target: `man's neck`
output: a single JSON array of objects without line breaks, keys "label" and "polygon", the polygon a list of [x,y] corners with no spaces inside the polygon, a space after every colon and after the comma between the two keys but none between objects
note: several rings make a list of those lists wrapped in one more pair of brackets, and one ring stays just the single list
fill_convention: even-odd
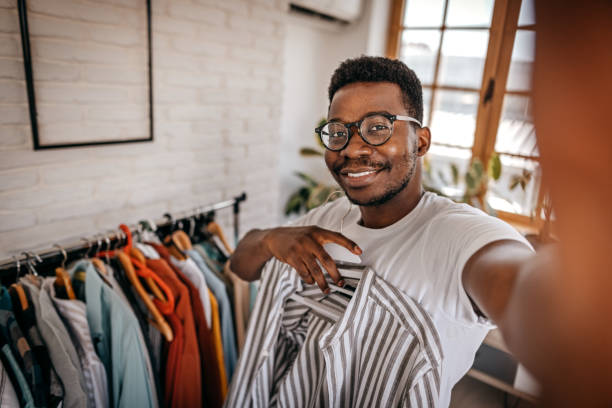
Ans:
[{"label": "man's neck", "polygon": [[378,229],[388,227],[401,219],[413,210],[418,204],[423,194],[423,190],[420,182],[414,186],[408,185],[403,190],[390,200],[381,205],[375,206],[360,206],[361,217],[360,224],[367,228]]}]

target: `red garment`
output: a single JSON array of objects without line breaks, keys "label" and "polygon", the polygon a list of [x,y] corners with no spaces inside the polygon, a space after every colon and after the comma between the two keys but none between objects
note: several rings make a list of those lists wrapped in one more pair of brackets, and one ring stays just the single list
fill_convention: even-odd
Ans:
[{"label": "red garment", "polygon": [[215,345],[212,328],[208,326],[205,316],[198,289],[194,286],[188,278],[184,276],[180,270],[170,263],[170,255],[167,249],[162,245],[151,243],[147,244],[152,245],[162,258],[166,261],[189,291],[193,315],[195,320],[201,361],[201,376],[203,388],[203,394],[204,407],[221,408],[227,393],[227,382],[224,367],[224,362],[215,351]]},{"label": "red garment", "polygon": [[175,311],[165,315],[173,331],[174,339],[171,343],[164,342],[164,359],[166,363],[165,376],[163,380],[164,386],[165,406],[172,407],[195,407],[202,406],[203,402],[202,391],[201,362],[193,313],[189,290],[179,279],[173,270],[164,259],[147,259],[146,265],[172,290],[175,301]]}]

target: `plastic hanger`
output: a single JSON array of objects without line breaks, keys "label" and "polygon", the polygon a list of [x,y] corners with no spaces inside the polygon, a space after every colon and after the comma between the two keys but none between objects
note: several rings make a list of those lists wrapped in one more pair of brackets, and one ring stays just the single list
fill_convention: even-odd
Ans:
[{"label": "plastic hanger", "polygon": [[156,297],[154,300],[158,308],[167,314],[174,312],[175,302],[174,295],[169,287],[151,269],[146,266],[146,260],[140,251],[133,252],[132,235],[130,229],[125,224],[121,224],[119,228],[121,236],[118,240],[122,244],[125,239],[124,247],[121,249],[115,249],[98,253],[97,256],[117,256],[124,253],[130,261],[130,265],[137,275],[145,280],[147,284]]},{"label": "plastic hanger", "polygon": [[175,302],[174,296],[171,290],[159,276],[146,266],[146,260],[140,251],[132,252],[133,247],[131,231],[125,224],[121,224],[120,228],[125,235],[126,241],[123,251],[117,252],[126,254],[130,260],[138,276],[142,277],[147,283],[151,290],[160,294],[154,301],[158,308],[166,314],[174,312]]},{"label": "plastic hanger", "polygon": [[[144,278],[149,288],[156,298],[163,302],[167,302],[166,298],[156,283],[150,275]],[[129,254],[132,260],[136,260],[143,265],[146,265],[146,259],[143,253],[139,249],[132,247]]]},{"label": "plastic hanger", "polygon": [[55,288],[61,292],[65,293],[68,299],[73,300],[77,298],[73,289],[69,274],[65,269],[65,263],[68,257],[66,252],[59,244],[54,244],[54,246],[59,248],[63,257],[62,261],[61,266],[55,269],[56,277],[54,284]]},{"label": "plastic hanger", "polygon": [[168,343],[173,341],[173,334],[172,330],[143,287],[132,264],[132,261],[128,255],[124,252],[118,251],[116,255],[124,270],[128,279],[131,283],[153,317],[153,321],[152,323],[162,334]]}]

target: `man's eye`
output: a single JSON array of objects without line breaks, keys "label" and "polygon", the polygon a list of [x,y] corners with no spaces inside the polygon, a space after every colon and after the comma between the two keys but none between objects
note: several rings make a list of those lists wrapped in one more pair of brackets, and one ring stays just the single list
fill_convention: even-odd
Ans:
[{"label": "man's eye", "polygon": [[381,124],[375,124],[377,125],[373,125],[370,127],[370,131],[376,132],[377,131],[384,131],[389,129],[389,127],[385,125]]},{"label": "man's eye", "polygon": [[331,135],[332,138],[344,138],[346,135],[347,134],[343,131],[340,131],[336,132],[332,132]]}]

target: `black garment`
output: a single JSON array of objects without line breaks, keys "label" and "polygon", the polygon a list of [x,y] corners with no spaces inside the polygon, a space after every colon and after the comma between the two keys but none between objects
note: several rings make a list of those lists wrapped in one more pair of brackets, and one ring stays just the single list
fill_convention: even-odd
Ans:
[{"label": "black garment", "polygon": [[43,382],[42,386],[47,399],[48,406],[52,407],[56,407],[62,402],[64,395],[64,387],[51,362],[48,350],[36,325],[36,319],[33,302],[27,289],[23,288],[27,301],[27,307],[24,309],[19,297],[19,295],[15,287],[11,286],[9,290],[13,306],[13,310],[15,317],[31,348],[34,355],[42,370]]}]

